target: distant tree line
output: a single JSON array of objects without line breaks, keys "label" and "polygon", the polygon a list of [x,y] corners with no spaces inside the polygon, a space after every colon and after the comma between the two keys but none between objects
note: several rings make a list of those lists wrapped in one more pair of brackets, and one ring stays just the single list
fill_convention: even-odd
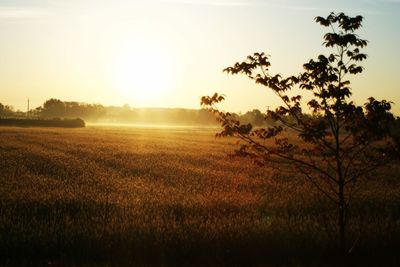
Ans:
[{"label": "distant tree line", "polygon": [[[0,103],[0,118],[10,118],[23,117],[51,119],[56,118],[66,118],[71,119],[80,118],[88,122],[130,123],[149,124],[165,124],[188,125],[217,125],[216,121],[214,116],[204,109],[163,108],[133,108],[126,104],[122,106],[104,106],[100,104],[90,104],[72,101],[64,101],[54,98],[47,100],[40,106],[34,109],[30,110],[28,115],[26,112],[16,111],[10,106],[4,105]],[[250,123],[255,126],[265,126],[271,123],[263,114],[260,110],[255,109],[242,114],[237,114],[233,113],[232,115],[243,123]]]},{"label": "distant tree line", "polygon": [[[100,104],[90,104],[72,101],[62,101],[58,99],[51,98],[38,107],[29,111],[29,118],[42,118],[47,119],[60,118],[73,119],[80,118],[88,122],[125,123],[150,124],[164,124],[187,125],[218,125],[213,115],[205,109],[162,108],[133,108],[126,104],[122,106],[104,106]],[[244,124],[250,124],[257,127],[274,125],[277,123],[267,117],[259,109],[254,109],[241,114],[232,113],[232,117]],[[11,106],[0,103],[0,118],[27,118],[28,113],[16,110]],[[397,120],[395,131],[400,133],[400,119]],[[313,117],[304,113],[303,116],[308,116]]]}]

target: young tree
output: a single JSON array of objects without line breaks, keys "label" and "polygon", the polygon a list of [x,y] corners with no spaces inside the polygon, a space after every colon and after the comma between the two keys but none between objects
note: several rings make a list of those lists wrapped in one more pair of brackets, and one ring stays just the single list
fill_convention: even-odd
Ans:
[{"label": "young tree", "polygon": [[[217,94],[202,97],[201,104],[217,115],[218,120],[224,128],[217,136],[235,136],[244,141],[235,154],[242,156],[248,156],[254,158],[258,164],[266,165],[271,163],[293,167],[337,207],[337,222],[339,246],[342,252],[347,252],[346,235],[347,212],[358,181],[371,171],[388,163],[398,155],[398,141],[391,137],[391,127],[395,119],[390,112],[391,103],[385,100],[379,101],[371,97],[364,106],[358,106],[350,99],[351,93],[350,82],[347,78],[362,72],[364,68],[358,64],[368,56],[360,51],[367,45],[367,41],[360,38],[354,32],[360,28],[363,16],[350,17],[342,13],[332,13],[326,17],[315,17],[316,22],[332,30],[324,35],[324,44],[331,52],[327,56],[321,55],[303,65],[304,71],[297,76],[283,77],[279,74],[273,75],[269,73],[270,61],[265,53],[255,53],[242,62],[227,68],[224,71],[230,74],[242,74],[273,91],[283,104],[274,111],[267,111],[266,117],[274,119],[277,123],[274,127],[254,129],[251,124],[241,124],[228,113],[219,110],[217,104],[224,100],[224,96]],[[308,108],[302,107],[302,95],[288,95],[293,89],[304,90],[312,94],[311,100],[305,101]],[[302,140],[304,145],[296,145],[296,140],[291,140],[283,133],[287,130],[297,133],[297,140]],[[269,146],[265,145],[266,138],[275,140],[274,145]],[[312,112],[312,117],[307,112]]]}]

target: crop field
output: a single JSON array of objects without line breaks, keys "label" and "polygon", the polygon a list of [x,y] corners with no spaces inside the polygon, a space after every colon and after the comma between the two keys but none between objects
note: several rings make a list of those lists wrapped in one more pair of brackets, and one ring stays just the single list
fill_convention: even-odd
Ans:
[{"label": "crop field", "polygon": [[[251,160],[227,156],[234,150],[236,139],[218,139],[213,136],[219,129],[136,127],[105,127],[93,126],[82,129],[30,128],[0,127],[0,265],[10,266],[55,265],[95,266],[99,264],[115,266],[271,266],[336,265],[336,214],[330,203],[307,183],[302,177],[290,172],[275,171],[268,167],[258,167]],[[349,260],[352,266],[368,263],[373,265],[394,266],[400,264],[399,250],[400,246],[400,166],[393,164],[370,174],[353,202],[348,225],[350,241],[354,244]]]}]

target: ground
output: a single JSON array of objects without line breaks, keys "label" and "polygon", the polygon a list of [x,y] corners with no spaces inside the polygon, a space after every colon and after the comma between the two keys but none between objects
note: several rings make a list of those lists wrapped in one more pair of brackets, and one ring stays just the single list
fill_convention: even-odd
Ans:
[{"label": "ground", "polygon": [[[267,167],[260,168],[250,160],[228,157],[235,147],[236,140],[215,138],[216,128],[163,127],[89,127],[81,129],[33,128],[0,127],[0,265],[67,264],[166,265],[264,266],[337,264],[335,214],[329,202],[300,177],[290,172],[279,172]],[[354,201],[349,224],[349,236],[354,248],[347,261],[352,265],[372,263],[396,266],[400,261],[396,252],[400,244],[400,195],[399,166],[392,165],[371,175]]]}]

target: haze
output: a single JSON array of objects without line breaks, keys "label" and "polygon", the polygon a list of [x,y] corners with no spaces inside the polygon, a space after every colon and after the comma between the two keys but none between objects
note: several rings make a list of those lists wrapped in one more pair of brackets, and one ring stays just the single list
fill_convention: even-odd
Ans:
[{"label": "haze", "polygon": [[301,71],[303,63],[323,52],[321,44],[324,30],[311,20],[317,15],[325,16],[332,11],[342,11],[349,15],[361,15],[365,18],[360,36],[370,42],[365,52],[370,56],[364,64],[365,72],[352,80],[353,95],[356,102],[361,105],[369,96],[394,101],[394,113],[400,114],[400,95],[398,91],[400,58],[397,48],[400,41],[399,26],[400,1],[392,0],[322,1],[288,0],[284,1],[260,0],[212,0],[90,1],[25,0],[21,1],[0,1],[0,102],[12,105],[18,109],[26,110],[26,98],[30,98],[32,107],[39,106],[48,98],[108,105],[119,105],[128,104],[133,107],[168,107],[199,108],[200,96],[219,92],[228,96],[224,108],[242,112],[256,108],[261,110],[278,105],[277,99],[269,92],[245,78],[227,76],[222,69],[254,52],[263,51],[272,56],[272,71],[284,74],[296,74]]}]

